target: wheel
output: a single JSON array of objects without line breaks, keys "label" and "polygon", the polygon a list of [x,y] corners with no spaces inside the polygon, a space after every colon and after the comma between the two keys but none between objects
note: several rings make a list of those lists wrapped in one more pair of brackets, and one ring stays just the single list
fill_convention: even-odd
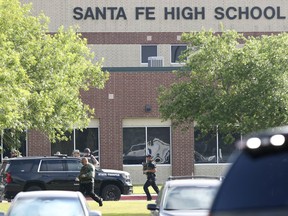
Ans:
[{"label": "wheel", "polygon": [[101,196],[104,199],[102,200],[108,201],[106,200],[115,201],[120,200],[121,194],[121,192],[118,186],[110,184],[110,185],[105,186],[102,191]]},{"label": "wheel", "polygon": [[27,186],[29,187],[25,190],[28,191],[39,191],[43,189],[41,187],[36,185],[31,185],[33,186]]}]

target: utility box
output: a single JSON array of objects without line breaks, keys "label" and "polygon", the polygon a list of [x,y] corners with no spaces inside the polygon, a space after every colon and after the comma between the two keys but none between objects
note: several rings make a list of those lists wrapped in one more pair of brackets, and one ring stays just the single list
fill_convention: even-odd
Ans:
[{"label": "utility box", "polygon": [[148,67],[163,67],[164,63],[164,57],[162,56],[150,56],[152,57],[148,57]]}]

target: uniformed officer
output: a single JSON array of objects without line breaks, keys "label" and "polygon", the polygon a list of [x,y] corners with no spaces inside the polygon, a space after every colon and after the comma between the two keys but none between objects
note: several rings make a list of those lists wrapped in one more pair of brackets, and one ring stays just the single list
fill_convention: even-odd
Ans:
[{"label": "uniformed officer", "polygon": [[147,179],[143,187],[145,193],[148,201],[152,200],[152,198],[148,188],[150,187],[148,186],[152,186],[152,187],[157,194],[159,193],[159,189],[156,183],[156,164],[154,160],[153,160],[151,155],[150,154],[146,156],[146,161],[145,168],[143,171],[143,173],[147,175]]},{"label": "uniformed officer", "polygon": [[80,171],[79,177],[75,179],[78,180],[79,180],[80,184],[79,188],[80,192],[84,195],[88,195],[100,205],[98,206],[102,206],[103,204],[103,199],[98,196],[94,193],[94,183],[95,171],[95,167],[91,164],[89,163],[87,158],[85,157],[84,156],[81,160],[82,165],[83,165]]},{"label": "uniformed officer", "polygon": [[98,161],[95,157],[95,156],[91,154],[91,150],[89,148],[85,148],[84,151],[84,157],[88,158],[88,160],[90,159],[92,164],[93,164],[97,169],[100,165]]}]

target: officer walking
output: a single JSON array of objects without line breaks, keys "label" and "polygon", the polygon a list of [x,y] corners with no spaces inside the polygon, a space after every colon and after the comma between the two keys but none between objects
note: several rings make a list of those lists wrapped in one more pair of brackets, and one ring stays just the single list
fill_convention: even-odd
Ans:
[{"label": "officer walking", "polygon": [[94,183],[95,171],[95,167],[91,164],[89,163],[87,158],[85,157],[84,156],[81,160],[82,165],[83,165],[80,171],[79,177],[75,179],[80,181],[80,184],[79,189],[81,193],[85,195],[89,195],[91,198],[97,202],[98,202],[99,206],[103,206],[103,199],[98,196],[94,193]]},{"label": "officer walking", "polygon": [[156,183],[156,164],[154,160],[153,160],[151,155],[150,154],[146,156],[146,161],[145,168],[143,171],[143,173],[147,175],[147,179],[143,187],[145,193],[148,201],[152,200],[152,198],[148,188],[149,186],[153,186],[152,187],[157,194],[159,193],[159,189]]}]

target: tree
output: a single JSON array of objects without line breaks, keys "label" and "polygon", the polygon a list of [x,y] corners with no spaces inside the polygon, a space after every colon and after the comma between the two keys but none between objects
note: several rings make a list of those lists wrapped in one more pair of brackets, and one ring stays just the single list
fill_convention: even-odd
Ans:
[{"label": "tree", "polygon": [[94,110],[82,102],[81,97],[81,91],[89,90],[89,88],[103,88],[106,82],[109,78],[109,73],[102,71],[102,61],[96,62],[93,61],[94,55],[88,47],[87,42],[80,34],[76,33],[76,28],[70,27],[66,29],[62,27],[54,34],[48,34],[48,28],[49,18],[42,14],[34,17],[31,12],[31,4],[23,5],[17,0],[0,0],[0,84],[0,130],[9,129],[17,131],[22,131],[26,129],[36,129],[47,134],[51,141],[63,138],[65,131],[73,129],[76,125],[80,128],[87,126],[89,119],[93,117]]},{"label": "tree", "polygon": [[181,56],[181,61],[186,64],[182,69],[175,72],[179,80],[168,87],[161,87],[158,100],[160,112],[163,119],[171,119],[176,126],[184,123],[189,124],[195,122],[204,133],[210,131],[217,126],[224,133],[232,134],[236,132],[244,134],[266,128],[287,124],[288,116],[287,106],[288,104],[288,48],[288,33],[283,33],[276,35],[245,38],[243,35],[232,30],[226,30],[219,34],[215,34],[211,31],[202,30],[201,32],[184,33],[182,36],[182,41],[188,44],[187,50]]}]

